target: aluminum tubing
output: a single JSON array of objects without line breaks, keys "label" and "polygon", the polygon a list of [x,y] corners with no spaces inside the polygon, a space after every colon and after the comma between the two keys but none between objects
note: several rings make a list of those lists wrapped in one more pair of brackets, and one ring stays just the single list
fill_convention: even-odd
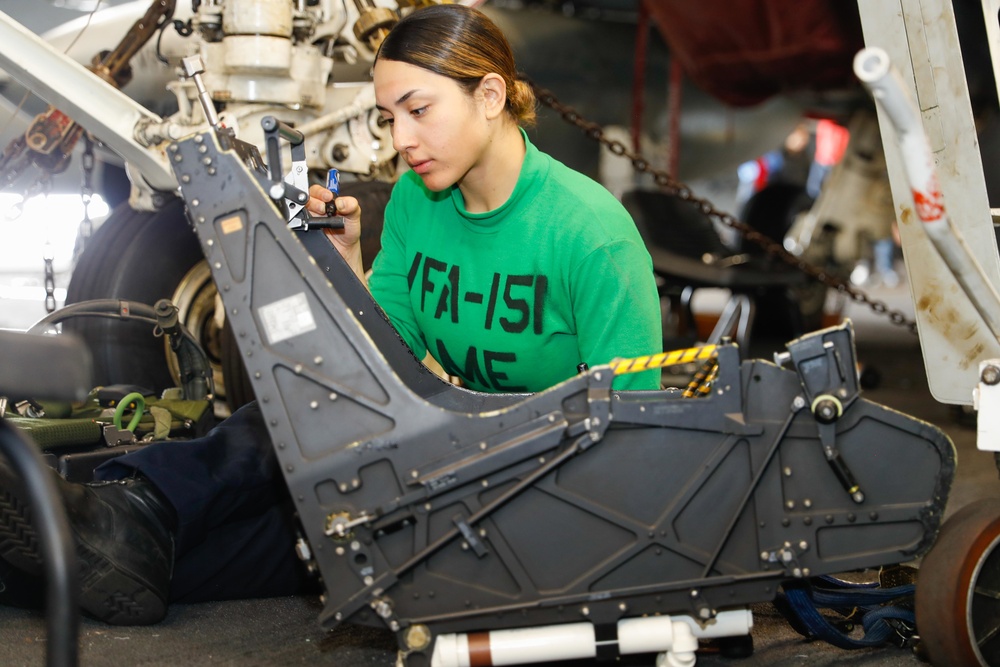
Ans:
[{"label": "aluminum tubing", "polygon": [[898,71],[892,67],[887,53],[882,49],[871,47],[860,50],[854,60],[855,74],[871,93],[878,104],[888,117],[896,132],[905,173],[913,196],[914,209],[933,245],[995,337],[1000,338],[1000,295],[989,280],[958,228],[950,223],[935,170],[933,156],[917,109],[906,92]]}]

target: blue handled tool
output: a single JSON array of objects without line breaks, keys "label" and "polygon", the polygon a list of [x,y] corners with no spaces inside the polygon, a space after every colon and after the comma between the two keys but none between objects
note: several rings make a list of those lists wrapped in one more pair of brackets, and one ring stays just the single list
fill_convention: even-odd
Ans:
[{"label": "blue handled tool", "polygon": [[330,217],[337,216],[336,199],[339,194],[339,170],[332,168],[328,170],[326,186],[333,194],[334,198],[326,204],[326,215]]}]

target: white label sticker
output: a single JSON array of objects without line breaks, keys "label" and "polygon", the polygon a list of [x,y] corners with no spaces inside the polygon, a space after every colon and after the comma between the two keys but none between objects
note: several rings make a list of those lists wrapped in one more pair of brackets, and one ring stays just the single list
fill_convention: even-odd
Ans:
[{"label": "white label sticker", "polygon": [[308,332],[317,328],[306,297],[305,293],[298,293],[258,308],[258,313],[267,336],[269,343],[273,344]]}]

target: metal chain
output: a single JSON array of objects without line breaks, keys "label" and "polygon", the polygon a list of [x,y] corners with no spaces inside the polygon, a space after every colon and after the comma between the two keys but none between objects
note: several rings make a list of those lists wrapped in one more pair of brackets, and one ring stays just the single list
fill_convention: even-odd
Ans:
[{"label": "metal chain", "polygon": [[[46,312],[50,314],[56,310],[54,262],[54,252],[52,246],[51,237],[47,234],[43,248],[45,303]],[[37,180],[25,195],[25,200],[36,195],[47,196],[51,187],[51,177],[46,173]]]},{"label": "metal chain", "polygon": [[54,312],[56,308],[56,301],[54,293],[55,289],[55,281],[53,264],[54,256],[52,249],[51,241],[46,241],[43,252],[44,268],[45,302],[45,306],[46,312],[50,314]]},{"label": "metal chain", "polygon": [[94,154],[94,141],[88,132],[83,135],[85,146],[82,156],[83,182],[81,189],[81,197],[83,205],[83,218],[80,224],[78,234],[78,242],[75,252],[77,258],[84,251],[85,247],[93,232],[93,224],[89,214],[89,207],[94,193],[92,181],[95,161]]},{"label": "metal chain", "polygon": [[552,92],[525,78],[542,104],[560,114],[565,121],[577,127],[588,137],[606,146],[614,155],[628,158],[637,172],[649,174],[663,191],[693,204],[704,214],[739,232],[743,237],[758,245],[771,257],[776,257],[855,302],[867,306],[877,314],[886,316],[894,324],[905,327],[912,333],[917,334],[916,323],[897,310],[891,310],[883,301],[871,298],[867,294],[829,272],[813,265],[787,251],[783,246],[750,226],[738,220],[732,214],[719,210],[708,200],[695,195],[689,186],[676,180],[665,171],[657,169],[639,153],[631,151],[620,141],[608,138],[599,124],[589,121],[573,108],[560,102]]}]

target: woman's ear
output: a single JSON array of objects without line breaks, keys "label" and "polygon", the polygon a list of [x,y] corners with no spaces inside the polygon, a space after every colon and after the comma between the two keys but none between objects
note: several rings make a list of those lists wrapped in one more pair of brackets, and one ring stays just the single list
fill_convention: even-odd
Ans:
[{"label": "woman's ear", "polygon": [[491,120],[501,115],[505,110],[507,99],[506,83],[500,75],[495,73],[489,73],[484,76],[480,82],[479,87],[487,117]]}]

